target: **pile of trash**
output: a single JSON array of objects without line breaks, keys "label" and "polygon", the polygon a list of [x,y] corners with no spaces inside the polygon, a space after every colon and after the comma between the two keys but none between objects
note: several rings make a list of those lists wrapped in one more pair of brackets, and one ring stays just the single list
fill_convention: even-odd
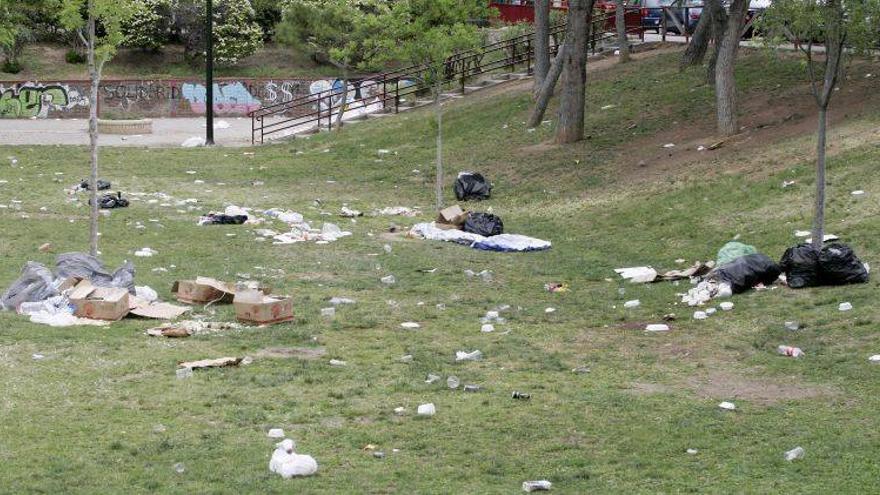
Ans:
[{"label": "pile of trash", "polygon": [[520,235],[503,233],[503,222],[498,216],[488,213],[466,212],[456,205],[441,210],[435,222],[415,224],[409,232],[409,236],[424,239],[451,242],[482,250],[505,252],[520,252],[545,250],[551,247],[551,242]]},{"label": "pile of trash", "polygon": [[130,261],[112,273],[108,271],[100,260],[87,254],[74,252],[57,255],[55,274],[42,264],[33,261],[27,262],[20,276],[0,297],[0,309],[28,315],[32,322],[61,327],[77,325],[105,325],[109,321],[119,320],[130,313],[147,318],[174,319],[190,309],[160,302],[155,291],[145,286],[135,287],[134,282],[135,270]]},{"label": "pile of trash", "polygon": [[313,228],[304,218],[301,214],[289,210],[271,209],[262,212],[265,216],[276,219],[287,224],[291,228],[289,232],[280,233],[270,229],[258,229],[255,233],[263,239],[273,239],[273,244],[280,245],[314,241],[317,244],[326,244],[351,235],[351,231],[343,231],[338,225],[325,221],[320,229]]},{"label": "pile of trash", "polygon": [[455,195],[458,201],[478,200],[476,201],[490,199],[491,195],[492,185],[479,173],[463,171],[459,173],[454,185],[454,189]]}]

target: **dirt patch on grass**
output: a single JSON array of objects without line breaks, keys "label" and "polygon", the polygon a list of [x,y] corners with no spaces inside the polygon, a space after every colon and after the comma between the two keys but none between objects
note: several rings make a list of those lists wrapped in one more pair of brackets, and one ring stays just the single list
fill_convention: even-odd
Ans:
[{"label": "dirt patch on grass", "polygon": [[837,395],[838,390],[827,385],[807,384],[794,377],[786,379],[763,376],[748,376],[730,371],[718,370],[712,370],[703,376],[687,378],[685,384],[701,397],[723,400],[740,399],[764,405],[768,405],[791,400],[799,400]]},{"label": "dirt patch on grass", "polygon": [[638,382],[634,382],[630,384],[630,388],[626,389],[626,393],[638,396],[645,396],[659,394],[665,394],[674,393],[677,389],[666,385],[654,383]]},{"label": "dirt patch on grass", "polygon": [[254,355],[259,358],[282,359],[316,360],[327,354],[325,348],[282,347],[263,348]]}]

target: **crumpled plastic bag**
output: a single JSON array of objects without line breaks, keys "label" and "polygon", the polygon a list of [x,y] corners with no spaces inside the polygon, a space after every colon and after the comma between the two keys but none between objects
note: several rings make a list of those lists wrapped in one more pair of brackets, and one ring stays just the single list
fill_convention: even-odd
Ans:
[{"label": "crumpled plastic bag", "polygon": [[491,195],[492,186],[481,174],[473,172],[460,172],[454,185],[454,190],[457,200],[461,201],[474,200],[480,200],[489,199]]},{"label": "crumpled plastic bag", "polygon": [[725,244],[719,251],[717,257],[717,266],[721,266],[731,262],[740,257],[758,253],[757,249],[753,246],[742,243],[740,242],[732,241]]},{"label": "crumpled plastic bag", "polygon": [[115,288],[124,288],[132,294],[136,294],[134,281],[135,273],[134,265],[129,261],[125,262],[121,267],[112,273],[108,272],[101,261],[94,257],[84,253],[73,252],[60,254],[56,258],[56,276],[62,279],[72,277],[87,279],[94,285],[98,287]]},{"label": "crumpled plastic bag", "polygon": [[57,289],[54,284],[55,279],[50,270],[40,263],[30,261],[25,264],[20,277],[0,296],[0,307],[5,310],[16,310],[23,302],[39,302],[58,294]]},{"label": "crumpled plastic bag", "polygon": [[503,232],[503,223],[500,217],[487,213],[469,212],[462,229],[466,232],[480,235],[485,237],[489,237],[502,234]]},{"label": "crumpled plastic bag", "polygon": [[764,254],[757,253],[739,257],[728,263],[719,267],[710,273],[710,277],[729,284],[734,294],[745,292],[760,284],[769,285],[775,282],[782,272],[779,266],[772,260]]},{"label": "crumpled plastic bag", "polygon": [[786,250],[781,259],[780,266],[786,276],[788,286],[792,288],[798,288],[813,287],[819,285],[819,251],[809,244],[800,244]]},{"label": "crumpled plastic bag", "polygon": [[821,285],[842,285],[858,283],[867,283],[869,279],[869,271],[849,246],[841,243],[835,243],[824,246],[819,256],[820,280]]}]

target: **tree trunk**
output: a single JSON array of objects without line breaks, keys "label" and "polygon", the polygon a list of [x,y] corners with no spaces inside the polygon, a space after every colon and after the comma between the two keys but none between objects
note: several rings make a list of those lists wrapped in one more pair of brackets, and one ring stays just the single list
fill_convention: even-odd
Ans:
[{"label": "tree trunk", "polygon": [[527,128],[532,128],[536,127],[541,123],[554,90],[562,70],[562,59],[567,49],[568,43],[563,43],[559,48],[556,56],[549,72],[537,96],[535,105],[527,123]]},{"label": "tree trunk", "polygon": [[748,5],[748,0],[734,0],[731,5],[718,53],[715,78],[716,108],[717,114],[717,130],[719,134],[727,136],[735,134],[738,130],[736,112],[737,108],[736,102],[735,63],[740,41],[740,30]]},{"label": "tree trunk", "polygon": [[712,36],[712,15],[709,13],[708,2],[704,2],[703,10],[690,42],[685,51],[680,62],[679,69],[682,70],[688,67],[701,65],[704,62],[709,43]]},{"label": "tree trunk", "polygon": [[434,98],[435,102],[435,111],[437,127],[436,154],[436,182],[435,187],[436,203],[436,207],[438,211],[443,208],[443,159],[442,118],[441,95],[441,83],[439,81],[435,83]]},{"label": "tree trunk", "polygon": [[535,54],[534,81],[534,86],[533,91],[536,98],[550,69],[550,39],[549,34],[550,0],[535,0],[534,4],[535,20],[534,48]]},{"label": "tree trunk", "polygon": [[556,134],[556,143],[561,144],[573,143],[583,139],[584,131],[587,45],[589,41],[589,17],[592,10],[594,0],[570,0],[566,34],[566,44],[568,48],[565,52],[562,61],[563,74],[562,87]]},{"label": "tree trunk", "polygon": [[826,187],[826,144],[827,112],[827,108],[820,108],[819,113],[817,147],[817,161],[816,192],[813,227],[812,232],[812,245],[817,251],[822,248],[824,240],[825,195]]},{"label": "tree trunk", "polygon": [[94,6],[92,0],[88,1],[88,44],[87,55],[88,69],[91,81],[90,92],[89,119],[90,154],[90,190],[89,194],[90,200],[90,220],[89,251],[92,256],[98,256],[98,222],[99,212],[97,183],[98,179],[98,93],[100,78],[99,68],[96,59],[96,23],[94,15]]},{"label": "tree trunk", "polygon": [[705,0],[704,15],[708,14],[709,32],[714,48],[707,67],[707,83],[715,85],[715,71],[720,47],[727,20],[727,14],[718,0]]},{"label": "tree trunk", "polygon": [[630,51],[625,20],[625,2],[622,0],[618,0],[616,4],[615,20],[619,49],[619,63],[627,63],[630,59]]}]

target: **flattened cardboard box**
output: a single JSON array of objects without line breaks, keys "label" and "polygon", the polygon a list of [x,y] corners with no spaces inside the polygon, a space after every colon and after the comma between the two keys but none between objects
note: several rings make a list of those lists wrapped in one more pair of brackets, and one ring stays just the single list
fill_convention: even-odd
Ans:
[{"label": "flattened cardboard box", "polygon": [[447,207],[439,212],[435,224],[437,228],[447,230],[460,229],[466,220],[468,214],[458,205],[453,205],[455,206]]},{"label": "flattened cardboard box", "polygon": [[289,321],[293,319],[292,299],[288,296],[268,296],[258,290],[243,290],[236,293],[233,303],[237,319],[243,322],[261,324],[271,324]]},{"label": "flattened cardboard box", "polygon": [[76,285],[68,297],[75,308],[74,315],[79,317],[93,319],[113,321],[117,321],[123,318],[128,314],[130,309],[129,294],[127,290],[118,288],[107,288],[95,287],[87,280],[83,280]]},{"label": "flattened cardboard box", "polygon": [[194,280],[184,280],[176,281],[172,287],[172,293],[176,294],[177,300],[186,303],[232,302],[235,292],[235,288],[230,284],[206,277],[198,277]]}]

